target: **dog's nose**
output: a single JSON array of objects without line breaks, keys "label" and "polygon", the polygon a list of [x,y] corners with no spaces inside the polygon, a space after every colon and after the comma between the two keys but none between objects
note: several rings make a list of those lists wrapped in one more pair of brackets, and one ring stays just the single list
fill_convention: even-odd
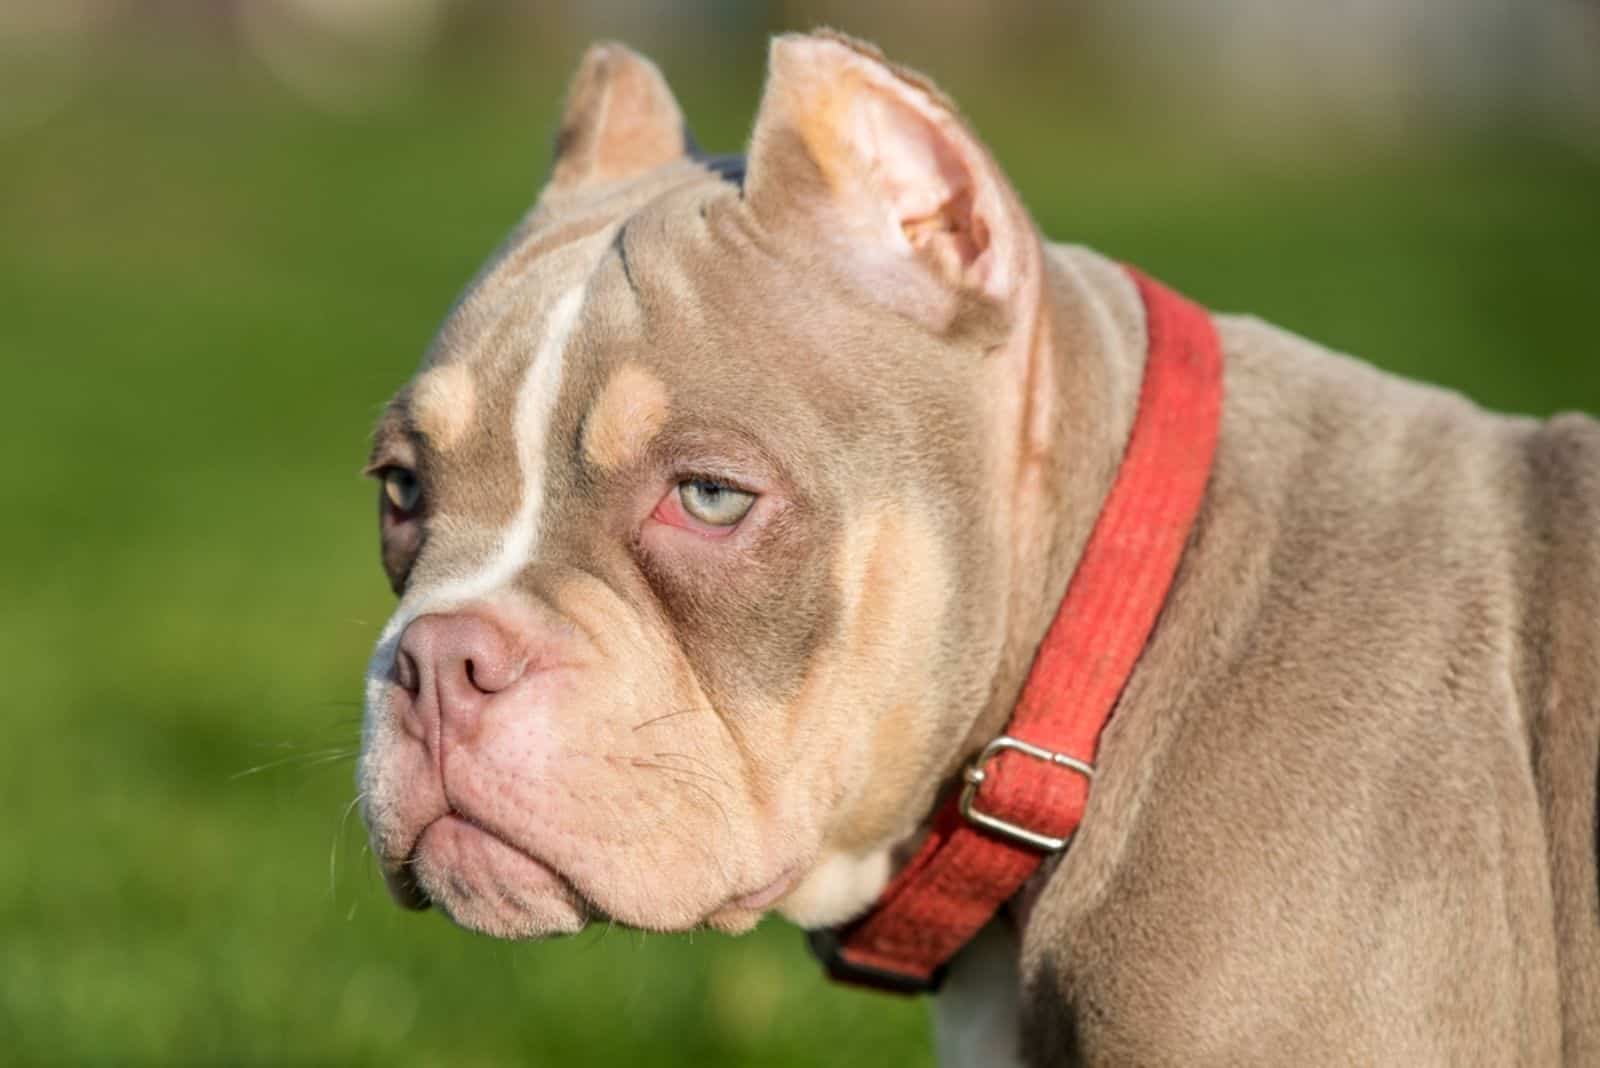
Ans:
[{"label": "dog's nose", "polygon": [[421,616],[410,623],[402,634],[395,666],[395,679],[410,697],[402,722],[429,745],[446,730],[453,735],[471,736],[486,705],[499,693],[510,688],[522,677],[526,664],[516,645],[501,627],[481,615],[463,612]]}]

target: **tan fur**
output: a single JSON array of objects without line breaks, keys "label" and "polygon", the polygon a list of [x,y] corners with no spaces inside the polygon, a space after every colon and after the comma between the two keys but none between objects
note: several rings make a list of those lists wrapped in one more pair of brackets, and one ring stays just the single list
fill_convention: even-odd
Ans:
[{"label": "tan fur", "polygon": [[411,416],[420,432],[428,437],[438,449],[449,450],[459,441],[474,422],[476,391],[473,379],[467,368],[458,364],[446,364],[432,369],[419,377],[413,386],[410,401]]},{"label": "tan fur", "polygon": [[[870,727],[848,751],[831,761],[824,790],[833,797],[827,860],[781,909],[797,922],[816,926],[848,918],[878,892],[890,845],[911,835],[917,826],[904,807],[904,796],[942,778],[943,770],[920,743],[919,712],[931,702],[925,665],[937,656],[942,607],[951,595],[943,586],[942,550],[933,531],[907,511],[890,508],[865,514],[850,524],[839,546],[834,576],[840,592],[840,638],[814,659],[799,697],[780,713],[793,726],[829,723],[836,731],[859,716],[862,707],[878,710]],[[816,787],[817,768],[807,771]],[[883,637],[896,632],[893,643]]]},{"label": "tan fur", "polygon": [[[1550,622],[1565,603],[1600,595],[1600,497],[1593,495],[1600,431],[1588,420],[1548,426],[1487,416],[1456,396],[1399,382],[1253,321],[1221,318],[1229,386],[1222,449],[1205,510],[1159,629],[1108,730],[1084,828],[1032,914],[1023,954],[1029,1047],[1036,1063],[1589,1063],[1596,1054],[1595,756],[1600,743],[1600,658],[1595,640],[1558,661]],[[1552,686],[1580,678],[1590,697],[1583,708],[1553,706]],[[1541,752],[1561,753],[1566,781],[1541,769]],[[1559,572],[1560,594],[1539,588]]]},{"label": "tan fur", "polygon": [[614,470],[633,463],[671,415],[666,386],[651,372],[633,364],[626,364],[615,372],[594,403],[585,424],[583,448],[586,461],[603,469]]},{"label": "tan fur", "polygon": [[[868,544],[860,561],[851,561],[841,583],[851,583],[842,610],[841,663],[834,665],[834,690],[850,705],[861,703],[884,710],[875,727],[866,760],[873,773],[863,777],[853,802],[841,812],[839,846],[849,851],[904,837],[911,831],[898,802],[915,784],[937,776],[940,769],[928,766],[918,752],[916,718],[925,702],[925,664],[937,657],[941,613],[951,594],[943,587],[948,568],[939,560],[944,550],[931,527],[913,513],[889,509],[860,520],[852,534]],[[876,638],[893,628],[901,630],[900,640],[887,648]],[[791,715],[804,716],[807,710],[796,708]]]},{"label": "tan fur", "polygon": [[[927,80],[886,65],[870,47],[829,35],[778,40],[742,191],[684,155],[678,108],[648,62],[608,45],[575,79],[552,183],[449,318],[419,379],[384,416],[373,460],[416,467],[428,502],[415,524],[383,527],[385,563],[405,599],[373,660],[361,777],[375,850],[401,891],[436,901],[462,923],[508,937],[575,929],[596,914],[644,927],[748,929],[771,904],[808,925],[843,920],[872,900],[972,753],[1002,729],[1116,472],[1136,413],[1148,337],[1138,292],[1118,265],[1086,249],[1044,243],[987,151]],[[1595,831],[1600,705],[1600,425],[1575,415],[1544,423],[1490,416],[1456,395],[1403,382],[1248,318],[1217,317],[1227,368],[1221,448],[1202,512],[1162,617],[1105,733],[1084,827],[1034,891],[1014,959],[981,970],[1020,977],[1020,1052],[1033,1064],[1580,1064],[1600,1062],[1600,930]],[[419,733],[394,669],[409,610],[492,618],[533,666],[474,731]],[[721,540],[662,526],[653,509],[684,478],[717,478],[756,494],[751,516]],[[535,441],[518,440],[519,412],[561,294],[579,297]],[[517,517],[532,514],[527,557],[463,604],[440,598],[505,551]],[[893,214],[923,195],[971,231],[933,252]],[[850,118],[864,108],[891,123],[898,154],[892,183],[866,165],[882,139]],[[481,839],[424,832],[455,808],[479,822]]]},{"label": "tan fur", "polygon": [[615,44],[596,44],[585,54],[571,88],[558,137],[558,160],[551,177],[553,187],[623,180],[679,159],[684,151],[684,123],[677,104],[656,66],[632,51]]}]

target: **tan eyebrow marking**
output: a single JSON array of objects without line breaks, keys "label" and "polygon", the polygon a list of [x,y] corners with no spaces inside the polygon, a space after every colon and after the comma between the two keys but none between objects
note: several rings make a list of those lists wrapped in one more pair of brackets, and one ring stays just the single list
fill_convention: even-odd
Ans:
[{"label": "tan eyebrow marking", "polygon": [[411,391],[410,410],[414,425],[439,449],[448,450],[461,440],[474,420],[476,404],[476,387],[470,371],[463,364],[446,364],[430,369],[417,379]]},{"label": "tan eyebrow marking", "polygon": [[604,470],[616,470],[634,461],[665,424],[670,413],[670,406],[666,387],[653,373],[635,363],[625,363],[610,377],[590,411],[583,430],[583,450],[586,461]]}]

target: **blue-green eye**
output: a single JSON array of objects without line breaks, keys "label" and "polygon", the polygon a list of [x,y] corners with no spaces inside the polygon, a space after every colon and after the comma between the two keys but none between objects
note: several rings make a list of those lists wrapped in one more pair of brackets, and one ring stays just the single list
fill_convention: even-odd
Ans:
[{"label": "blue-green eye", "polygon": [[678,484],[679,500],[685,512],[694,519],[711,526],[728,527],[738,523],[750,510],[755,500],[755,495],[710,480],[692,479]]},{"label": "blue-green eye", "polygon": [[395,510],[403,515],[409,515],[415,512],[421,504],[422,493],[420,483],[414,471],[399,467],[390,467],[384,472],[383,479],[384,494],[388,502]]}]

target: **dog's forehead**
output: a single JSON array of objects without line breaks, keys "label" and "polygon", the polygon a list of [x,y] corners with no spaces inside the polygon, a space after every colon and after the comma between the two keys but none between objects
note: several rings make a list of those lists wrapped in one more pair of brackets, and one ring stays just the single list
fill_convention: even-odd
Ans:
[{"label": "dog's forehead", "polygon": [[[518,378],[537,351],[536,336],[548,308],[576,286],[584,292],[569,354],[587,362],[639,334],[641,310],[637,259],[645,260],[659,296],[684,298],[688,291],[673,282],[673,274],[688,280],[710,241],[705,219],[706,203],[724,197],[738,198],[738,188],[704,166],[687,163],[661,179],[596,198],[536,211],[491,259],[447,319],[418,376],[419,383],[441,369],[465,365],[476,380],[501,384]],[[451,370],[436,377],[459,378],[462,372]]]},{"label": "dog's forehead", "polygon": [[524,493],[535,447],[540,448],[551,399],[543,394],[559,389],[569,344],[582,316],[590,283],[618,225],[602,217],[532,229],[507,245],[462,298],[444,325],[421,370],[399,397],[397,422],[423,452],[434,508],[456,526],[501,527],[511,519]]},{"label": "dog's forehead", "polygon": [[447,464],[479,483],[493,480],[510,457],[516,401],[550,331],[551,309],[570,294],[579,293],[576,317],[562,326],[560,404],[551,421],[579,424],[589,461],[615,467],[659,428],[667,409],[739,421],[728,400],[738,396],[742,408],[772,406],[750,425],[764,426],[816,390],[811,382],[785,390],[795,368],[780,366],[793,341],[778,335],[817,311],[798,307],[804,298],[773,280],[771,257],[754,241],[740,211],[738,185],[701,166],[697,176],[621,210],[570,213],[526,228],[493,259],[451,315],[423,368],[402,396],[403,419],[431,450],[458,462]]},{"label": "dog's forehead", "polygon": [[746,428],[753,440],[766,435],[801,444],[803,435],[781,433],[788,422],[804,426],[805,388],[782,389],[772,363],[782,344],[763,333],[765,323],[786,317],[749,298],[755,287],[750,256],[762,256],[742,222],[739,187],[713,171],[694,164],[691,171],[649,196],[623,194],[541,217],[538,211],[489,262],[449,316],[418,374],[401,393],[379,432],[379,452],[387,438],[406,441],[424,470],[432,512],[431,560],[420,579],[470,566],[519,522],[543,524],[551,509],[531,497],[550,498],[579,465],[604,474],[630,465],[668,423]]}]

